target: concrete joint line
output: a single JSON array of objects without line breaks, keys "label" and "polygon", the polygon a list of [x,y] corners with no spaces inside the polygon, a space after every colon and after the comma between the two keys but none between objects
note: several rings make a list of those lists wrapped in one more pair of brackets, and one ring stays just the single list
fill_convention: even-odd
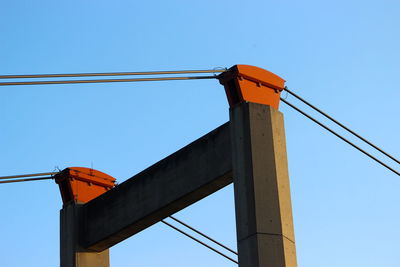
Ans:
[{"label": "concrete joint line", "polygon": [[252,234],[247,236],[243,238],[238,240],[238,242],[240,242],[244,240],[249,238],[258,234],[266,235],[277,236],[281,236],[294,244],[296,243],[293,240],[282,234],[270,233],[257,232],[257,233]]}]

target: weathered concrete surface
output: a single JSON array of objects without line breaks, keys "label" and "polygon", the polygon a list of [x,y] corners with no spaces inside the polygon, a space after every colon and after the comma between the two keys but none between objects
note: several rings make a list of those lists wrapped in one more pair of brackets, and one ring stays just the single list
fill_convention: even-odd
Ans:
[{"label": "weathered concrete surface", "polygon": [[230,115],[232,139],[233,168],[238,248],[240,267],[293,267],[297,266],[291,202],[286,150],[286,143],[283,119],[283,114],[270,106],[252,103],[242,103],[232,109]]},{"label": "weathered concrete surface", "polygon": [[80,243],[84,248],[99,251],[104,250],[163,219],[224,187],[232,182],[232,162],[229,123],[226,123],[213,131],[150,167],[104,194],[82,206],[80,223],[82,232]]},{"label": "weathered concrete surface", "polygon": [[60,212],[60,267],[109,267],[109,251],[108,249],[101,252],[91,252],[79,247],[80,234],[78,220],[82,205],[80,204],[71,203],[63,207],[63,208]]}]

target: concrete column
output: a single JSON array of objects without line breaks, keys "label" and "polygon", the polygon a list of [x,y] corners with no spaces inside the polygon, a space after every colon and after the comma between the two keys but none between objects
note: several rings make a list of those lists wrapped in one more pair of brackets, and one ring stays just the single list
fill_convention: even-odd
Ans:
[{"label": "concrete column", "polygon": [[293,267],[297,266],[289,182],[283,114],[270,106],[246,102],[233,107],[230,112],[233,162],[233,176],[235,196],[237,234],[239,261],[239,267]]},{"label": "concrete column", "polygon": [[108,249],[101,252],[91,252],[79,247],[80,229],[79,214],[82,204],[71,203],[64,207],[60,212],[60,267],[109,267],[109,251]]}]

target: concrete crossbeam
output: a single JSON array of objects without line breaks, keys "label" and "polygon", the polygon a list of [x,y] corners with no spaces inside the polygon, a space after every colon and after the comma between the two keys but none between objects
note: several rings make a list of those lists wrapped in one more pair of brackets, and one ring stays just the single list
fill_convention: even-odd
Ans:
[{"label": "concrete crossbeam", "polygon": [[229,123],[226,123],[208,134],[162,160],[111,190],[86,204],[82,205],[80,215],[81,238],[79,242],[82,247],[95,251],[102,251],[139,232],[163,219],[224,187],[232,182],[232,161]]},{"label": "concrete crossbeam", "polygon": [[85,204],[72,203],[64,207],[61,213],[61,267],[109,267],[108,248],[139,232],[182,209],[234,182],[239,267],[293,267],[297,266],[288,170],[283,114],[270,106],[246,102],[237,105],[230,110],[230,122],[223,125],[206,135],[148,168],[109,191]]}]

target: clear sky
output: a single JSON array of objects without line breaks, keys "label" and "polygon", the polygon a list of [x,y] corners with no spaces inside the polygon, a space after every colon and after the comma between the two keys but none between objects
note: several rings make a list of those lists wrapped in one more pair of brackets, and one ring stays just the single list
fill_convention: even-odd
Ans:
[{"label": "clear sky", "polygon": [[[29,74],[197,69],[229,67],[235,64],[250,64],[270,70],[287,80],[287,86],[396,156],[400,157],[399,130],[400,17],[400,1],[268,1],[264,0],[248,1],[100,1],[38,1],[2,0],[0,6],[0,74]],[[2,87],[0,93],[0,176],[51,171],[57,166],[62,169],[69,166],[92,166],[123,181],[228,120],[228,106],[222,86],[215,80],[141,83]],[[400,227],[400,178],[380,166],[282,104],[280,110],[285,114],[289,163],[298,260],[300,267],[400,267],[399,251]],[[51,181],[0,185],[0,267],[40,266],[51,267],[59,266],[59,210],[62,204],[57,186]],[[163,225],[157,224],[111,248],[111,266],[116,267],[140,266],[145,267],[230,266],[234,264]],[[236,246],[232,185],[180,212],[176,216],[232,247]],[[288,100],[300,105],[289,95]]]}]

